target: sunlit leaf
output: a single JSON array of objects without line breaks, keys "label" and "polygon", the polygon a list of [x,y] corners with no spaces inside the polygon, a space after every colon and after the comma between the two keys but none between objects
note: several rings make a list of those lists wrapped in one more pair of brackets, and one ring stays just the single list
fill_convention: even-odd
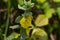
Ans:
[{"label": "sunlit leaf", "polygon": [[24,3],[24,5],[19,5],[18,3],[18,8],[26,11],[26,10],[30,10],[34,5],[35,4],[30,2],[32,1],[27,1],[25,0]]},{"label": "sunlit leaf", "polygon": [[48,40],[48,38],[47,34],[44,30],[39,28],[35,28],[34,30],[33,28],[32,35],[33,40],[34,39],[38,38],[40,40]]},{"label": "sunlit leaf", "polygon": [[24,4],[24,0],[18,0],[19,5],[23,5]]},{"label": "sunlit leaf", "polygon": [[45,2],[42,6],[43,9],[45,10],[50,8],[50,4],[47,2]]},{"label": "sunlit leaf", "polygon": [[37,3],[43,3],[47,0],[37,0]]},{"label": "sunlit leaf", "polygon": [[15,26],[11,26],[8,28],[15,29],[16,29],[20,27],[19,25],[13,25]]},{"label": "sunlit leaf", "polygon": [[60,0],[52,0],[55,2],[60,2]]},{"label": "sunlit leaf", "polygon": [[18,4],[18,8],[22,10],[26,10],[26,6],[22,6]]},{"label": "sunlit leaf", "polygon": [[45,15],[41,14],[39,15],[38,15],[35,21],[35,25],[40,27],[43,26],[48,25],[48,18],[45,17]]},{"label": "sunlit leaf", "polygon": [[19,34],[14,32],[6,38],[8,39],[6,40],[12,40],[19,37],[21,35]]},{"label": "sunlit leaf", "polygon": [[30,2],[32,1],[26,1],[25,4],[27,7],[33,7],[34,5],[35,4]]},{"label": "sunlit leaf", "polygon": [[51,18],[52,16],[55,12],[55,10],[51,8],[52,9],[45,10],[45,15],[47,18]]}]

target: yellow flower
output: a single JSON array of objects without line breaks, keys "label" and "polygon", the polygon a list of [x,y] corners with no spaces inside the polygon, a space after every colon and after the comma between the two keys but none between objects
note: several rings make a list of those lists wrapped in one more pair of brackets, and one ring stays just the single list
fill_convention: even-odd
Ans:
[{"label": "yellow flower", "polygon": [[29,27],[27,30],[26,28],[26,33],[29,37],[30,30]]},{"label": "yellow flower", "polygon": [[26,17],[23,16],[23,17],[20,21],[21,26],[26,29],[27,28],[30,26],[31,26],[32,16]]},{"label": "yellow flower", "polygon": [[26,31],[27,36],[29,36],[29,34],[32,28],[33,30],[34,27],[31,23],[31,28],[27,28]]},{"label": "yellow flower", "polygon": [[37,0],[38,3],[43,3],[47,0]]}]

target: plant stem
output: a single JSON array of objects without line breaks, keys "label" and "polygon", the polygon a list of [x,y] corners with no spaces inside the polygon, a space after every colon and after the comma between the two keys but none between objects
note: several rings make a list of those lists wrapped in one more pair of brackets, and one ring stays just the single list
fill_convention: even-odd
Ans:
[{"label": "plant stem", "polygon": [[9,20],[10,10],[11,5],[10,0],[8,0],[8,4],[7,13],[7,17],[6,26],[5,31],[4,40],[7,40],[6,37],[9,24]]}]

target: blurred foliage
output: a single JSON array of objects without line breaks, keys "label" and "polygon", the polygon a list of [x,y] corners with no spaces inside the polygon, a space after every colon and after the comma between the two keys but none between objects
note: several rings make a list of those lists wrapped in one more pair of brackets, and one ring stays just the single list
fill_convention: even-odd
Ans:
[{"label": "blurred foliage", "polygon": [[60,0],[0,0],[0,40],[55,40],[53,39],[57,40],[60,40]]}]

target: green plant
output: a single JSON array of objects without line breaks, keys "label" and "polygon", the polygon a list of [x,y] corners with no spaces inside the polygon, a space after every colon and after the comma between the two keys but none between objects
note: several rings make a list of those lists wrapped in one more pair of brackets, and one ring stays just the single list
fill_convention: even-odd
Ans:
[{"label": "green plant", "polygon": [[50,37],[52,33],[57,37],[58,37],[57,34],[60,35],[60,31],[59,33],[60,29],[59,25],[60,27],[59,23],[60,24],[59,22],[60,22],[59,19],[60,21],[60,7],[59,3],[60,1],[58,0],[52,0],[52,2],[54,3],[50,4],[50,1],[44,0],[3,0],[3,4],[4,3],[8,4],[7,7],[6,13],[4,10],[4,13],[0,15],[0,18],[3,20],[0,20],[1,21],[0,24],[0,39],[3,40],[48,40],[53,38]]}]

